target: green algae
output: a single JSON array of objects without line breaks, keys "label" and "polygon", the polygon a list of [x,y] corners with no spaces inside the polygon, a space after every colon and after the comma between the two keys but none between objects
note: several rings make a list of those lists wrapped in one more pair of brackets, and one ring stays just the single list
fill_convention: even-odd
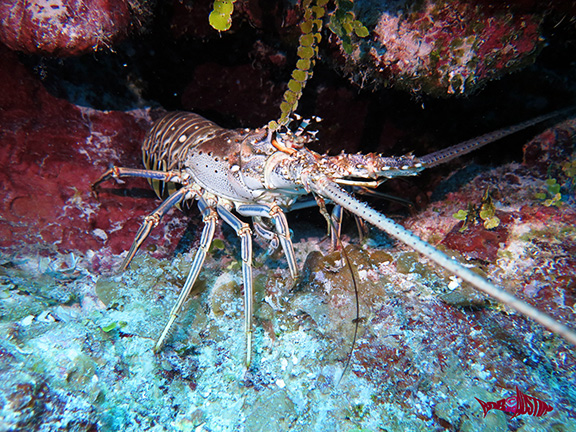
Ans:
[{"label": "green algae", "polygon": [[128,323],[124,321],[113,321],[113,322],[101,327],[104,332],[108,333],[116,329],[120,329],[125,327]]}]

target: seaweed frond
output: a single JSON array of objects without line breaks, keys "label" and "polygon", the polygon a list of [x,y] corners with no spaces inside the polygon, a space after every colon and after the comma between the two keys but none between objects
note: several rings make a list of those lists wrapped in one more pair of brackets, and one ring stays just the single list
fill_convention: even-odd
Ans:
[{"label": "seaweed frond", "polygon": [[318,52],[318,45],[322,39],[321,32],[323,24],[322,19],[326,12],[326,6],[329,0],[303,0],[302,5],[304,12],[304,16],[300,25],[301,33],[299,40],[299,45],[297,51],[298,59],[291,78],[288,83],[288,89],[284,92],[283,100],[280,105],[281,114],[278,120],[269,122],[268,126],[269,130],[274,131],[288,123],[290,115],[297,109],[299,100],[306,83],[312,76],[312,71]]}]

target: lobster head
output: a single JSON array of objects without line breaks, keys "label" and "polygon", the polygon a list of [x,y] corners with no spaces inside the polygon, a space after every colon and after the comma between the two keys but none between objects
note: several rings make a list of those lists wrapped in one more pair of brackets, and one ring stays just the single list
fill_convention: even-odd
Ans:
[{"label": "lobster head", "polygon": [[343,152],[336,156],[322,155],[307,148],[307,144],[315,141],[316,132],[306,132],[300,128],[295,132],[288,131],[278,132],[268,132],[267,141],[273,150],[268,157],[264,171],[267,189],[293,189],[303,188],[306,194],[315,188],[311,185],[321,179],[341,185],[372,187],[376,187],[387,179],[398,176],[416,175],[425,168],[424,164],[417,158],[411,155],[396,157],[384,157],[377,153],[361,154],[348,154]]}]

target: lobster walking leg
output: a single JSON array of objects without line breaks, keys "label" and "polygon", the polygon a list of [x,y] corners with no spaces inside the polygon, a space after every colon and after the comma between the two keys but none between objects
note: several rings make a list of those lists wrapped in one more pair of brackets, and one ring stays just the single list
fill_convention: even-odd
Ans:
[{"label": "lobster walking leg", "polygon": [[119,167],[113,166],[100,177],[97,181],[92,184],[92,189],[94,190],[102,183],[112,178],[129,177],[135,177],[146,178],[152,180],[156,180],[164,182],[171,182],[186,185],[189,183],[189,177],[179,172],[171,171],[164,171],[141,169]]},{"label": "lobster walking leg", "polygon": [[271,218],[275,221],[276,227],[288,264],[292,277],[296,278],[298,274],[298,269],[293,246],[290,235],[290,231],[286,217],[284,213],[278,205],[274,205],[269,212]]},{"label": "lobster walking leg", "polygon": [[173,324],[177,318],[184,303],[188,297],[194,284],[196,281],[206,257],[210,246],[212,242],[218,218],[215,210],[206,203],[201,197],[198,201],[198,206],[203,216],[203,220],[205,224],[203,229],[199,247],[196,251],[189,274],[176,303],[170,313],[169,319],[155,345],[154,352],[159,352],[163,346]]},{"label": "lobster walking leg", "polygon": [[131,247],[121,266],[122,271],[126,270],[138,250],[150,233],[152,229],[156,227],[162,218],[171,208],[179,203],[192,191],[187,188],[181,188],[164,201],[153,213],[145,217],[144,221],[138,231]]},{"label": "lobster walking leg", "polygon": [[576,345],[576,332],[551,317],[496,286],[424,241],[414,234],[395,222],[350,195],[336,184],[324,177],[309,180],[309,184],[312,190],[340,205],[344,208],[401,241],[477,288],[508,306],[540,323],[554,333],[560,335],[572,343]]},{"label": "lobster walking leg", "polygon": [[241,246],[242,264],[244,287],[244,303],[245,325],[246,349],[246,356],[245,365],[249,368],[251,361],[252,343],[253,292],[252,263],[252,245],[251,230],[248,224],[244,223],[227,209],[220,205],[216,207],[221,218],[230,225],[241,239]]},{"label": "lobster walking leg", "polygon": [[334,205],[331,215],[330,234],[331,246],[332,250],[337,250],[338,244],[338,239],[340,239],[343,216],[343,208],[339,205]]},{"label": "lobster walking leg", "polygon": [[296,278],[298,274],[298,270],[292,242],[290,236],[290,231],[286,217],[284,213],[278,205],[257,204],[259,205],[252,204],[248,205],[240,205],[236,208],[240,214],[247,216],[253,216],[266,217],[274,220],[279,239],[284,251],[292,277]]},{"label": "lobster walking leg", "polygon": [[140,247],[150,233],[152,229],[156,227],[163,216],[173,207],[185,199],[190,199],[198,194],[190,188],[187,175],[177,172],[127,168],[114,166],[105,172],[97,181],[92,184],[92,190],[96,190],[100,184],[112,178],[129,177],[138,177],[165,182],[169,182],[181,184],[185,186],[172,194],[151,214],[145,217],[144,222],[139,229],[128,253],[120,267],[122,271],[126,270]]}]

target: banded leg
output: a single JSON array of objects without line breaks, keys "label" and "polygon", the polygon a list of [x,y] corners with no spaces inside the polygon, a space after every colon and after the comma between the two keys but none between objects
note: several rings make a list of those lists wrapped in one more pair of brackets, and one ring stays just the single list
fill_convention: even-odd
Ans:
[{"label": "banded leg", "polygon": [[170,196],[152,213],[144,218],[144,222],[140,227],[130,249],[121,266],[121,271],[126,270],[138,250],[150,233],[152,229],[156,227],[164,215],[174,206],[183,200],[190,192],[195,193],[187,188],[181,188]]},{"label": "banded leg", "polygon": [[337,250],[338,246],[338,240],[341,234],[342,221],[343,217],[343,208],[339,205],[334,205],[331,215],[330,233],[331,247],[333,251]]},{"label": "banded leg", "polygon": [[212,242],[218,218],[214,208],[208,206],[204,199],[200,198],[198,201],[198,206],[203,216],[204,226],[199,247],[196,251],[188,277],[176,302],[170,313],[169,319],[155,345],[154,352],[158,352],[163,346],[172,326],[179,314],[185,301],[188,297],[193,286],[199,274],[206,257],[207,253]]},{"label": "banded leg", "polygon": [[102,183],[113,178],[117,179],[121,177],[137,177],[166,182],[176,183],[185,185],[189,183],[189,177],[179,172],[173,171],[158,171],[154,170],[138,169],[119,167],[114,166],[104,173],[92,186],[93,191]]},{"label": "banded leg", "polygon": [[[337,250],[339,241],[337,240],[340,238],[343,218],[344,214],[343,208],[339,205],[334,205],[331,215],[331,219],[332,221],[330,237],[331,237],[331,246],[332,250]],[[365,231],[365,224],[363,220],[356,215],[352,214],[355,220],[358,232],[360,244],[363,240]]]},{"label": "banded leg", "polygon": [[217,208],[218,213],[223,220],[234,229],[241,240],[241,246],[242,264],[244,287],[244,303],[245,325],[246,347],[246,359],[245,364],[247,368],[251,365],[252,341],[253,293],[252,264],[252,245],[251,230],[248,224],[243,222],[237,217],[224,207],[219,205]]},{"label": "banded leg", "polygon": [[275,204],[270,205],[262,204],[246,204],[237,206],[237,211],[241,214],[247,216],[255,216],[266,217],[274,220],[279,239],[284,251],[291,274],[293,278],[296,278],[298,274],[298,269],[288,224],[285,214],[279,206]]}]

